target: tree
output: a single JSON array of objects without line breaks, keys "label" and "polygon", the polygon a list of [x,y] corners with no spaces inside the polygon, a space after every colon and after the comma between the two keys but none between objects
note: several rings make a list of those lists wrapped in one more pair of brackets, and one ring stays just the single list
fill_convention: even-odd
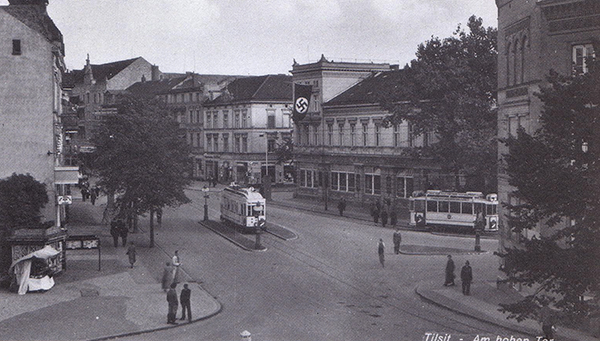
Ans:
[{"label": "tree", "polygon": [[[496,190],[497,141],[496,136],[497,118],[495,109],[497,80],[497,29],[483,27],[481,18],[471,16],[468,21],[469,32],[465,32],[459,25],[453,36],[445,39],[434,37],[419,46],[416,54],[417,58],[404,68],[407,73],[407,82],[397,88],[398,97],[392,93],[384,95],[383,105],[393,113],[388,119],[388,124],[396,124],[408,120],[415,135],[432,133],[438,138],[437,142],[417,150],[419,155],[425,157],[433,157],[439,161],[442,168],[442,173],[454,175],[456,191],[459,189],[458,174],[466,175],[468,180],[467,189],[490,192]],[[398,105],[396,98],[408,97],[410,105]]]},{"label": "tree", "polygon": [[284,138],[277,146],[274,152],[275,152],[277,159],[277,164],[280,164],[294,160],[293,159],[293,140],[290,138]]},{"label": "tree", "polygon": [[503,269],[510,281],[536,288],[535,292],[516,304],[503,305],[504,311],[512,313],[508,316],[522,320],[532,316],[538,308],[546,302],[550,302],[569,316],[582,319],[595,307],[581,297],[591,294],[599,295],[600,277],[600,173],[598,158],[600,150],[600,69],[598,63],[589,61],[590,70],[587,74],[576,76],[562,76],[552,71],[548,78],[549,86],[542,88],[538,95],[544,105],[539,120],[540,128],[530,136],[521,128],[516,137],[510,137],[504,141],[509,151],[505,158],[509,182],[515,189],[511,196],[519,200],[519,204],[505,205],[511,214],[507,226],[515,233],[542,227],[540,235],[528,240],[524,239],[519,247],[508,248],[501,255],[505,261]]},{"label": "tree", "polygon": [[41,210],[49,201],[45,185],[38,181],[28,174],[19,174],[13,173],[10,177],[0,180],[0,245],[2,249],[0,264],[2,264],[2,270],[7,270],[11,260],[10,249],[4,247],[6,238],[16,229],[27,228],[41,228],[43,223],[42,220]]},{"label": "tree", "polygon": [[94,154],[93,168],[100,178],[100,185],[104,186],[109,193],[115,193],[118,197],[116,201],[119,213],[122,217],[135,218],[143,213],[150,212],[150,247],[154,245],[153,220],[154,213],[166,206],[174,207],[189,201],[183,190],[190,181],[183,175],[188,168],[190,151],[185,139],[185,134],[173,116],[161,102],[155,101],[147,102],[128,96],[122,96],[117,107],[117,114],[108,116],[93,140],[96,146]]}]

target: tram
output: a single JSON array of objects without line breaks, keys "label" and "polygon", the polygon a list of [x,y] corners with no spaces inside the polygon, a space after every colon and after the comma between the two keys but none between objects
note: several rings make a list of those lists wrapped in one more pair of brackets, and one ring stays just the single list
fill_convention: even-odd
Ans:
[{"label": "tram", "polygon": [[255,230],[256,227],[263,227],[266,221],[266,202],[262,195],[252,187],[243,187],[233,184],[223,190],[221,198],[220,210],[220,214],[221,221],[231,223],[237,227],[250,232]]},{"label": "tram", "polygon": [[411,226],[436,228],[445,227],[453,227],[473,232],[478,228],[484,231],[492,232],[498,230],[498,203],[497,194],[489,194],[485,196],[480,192],[465,192],[465,193],[436,190],[429,190],[425,192],[414,192],[412,197],[409,199],[410,221]]}]

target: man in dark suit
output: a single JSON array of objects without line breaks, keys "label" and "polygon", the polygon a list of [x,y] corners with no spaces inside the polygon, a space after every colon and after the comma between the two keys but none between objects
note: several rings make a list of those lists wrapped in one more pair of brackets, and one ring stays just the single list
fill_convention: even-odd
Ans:
[{"label": "man in dark suit", "polygon": [[469,261],[466,261],[464,266],[462,267],[461,272],[462,290],[464,295],[470,295],[470,287],[473,277],[472,273],[472,269],[469,263]]},{"label": "man in dark suit", "polygon": [[182,316],[180,320],[185,320],[186,318],[186,311],[187,309],[188,322],[192,322],[191,301],[190,302],[191,295],[191,291],[188,287],[188,284],[184,284],[184,287],[181,292],[180,297],[180,301],[182,308]]},{"label": "man in dark suit", "polygon": [[176,289],[175,289],[177,284],[176,283],[172,283],[169,290],[167,291],[168,313],[167,317],[168,321],[167,323],[172,324],[177,324],[176,319],[176,313],[178,309],[178,301]]}]

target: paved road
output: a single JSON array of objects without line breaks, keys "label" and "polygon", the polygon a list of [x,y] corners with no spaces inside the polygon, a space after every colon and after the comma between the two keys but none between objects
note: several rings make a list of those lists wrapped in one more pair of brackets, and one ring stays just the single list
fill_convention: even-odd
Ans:
[{"label": "paved road", "polygon": [[[509,331],[461,316],[421,301],[414,292],[415,285],[422,280],[443,280],[444,256],[421,256],[393,255],[391,243],[392,230],[342,218],[321,216],[288,209],[270,208],[268,214],[270,221],[288,227],[299,235],[298,240],[286,241],[263,234],[263,244],[268,247],[266,252],[251,252],[242,250],[196,223],[201,219],[203,199],[200,192],[189,191],[193,204],[165,212],[163,226],[157,233],[156,242],[169,253],[179,249],[185,271],[199,282],[223,304],[223,311],[215,317],[189,326],[128,338],[132,340],[237,340],[242,330],[250,330],[253,340],[422,340],[426,332],[451,332],[456,335],[512,335]],[[431,245],[467,249],[472,248],[473,242],[469,239],[412,232],[403,232],[403,243],[411,245]],[[460,266],[467,258],[472,262],[476,279],[478,274],[489,278],[497,269],[497,259],[489,253],[477,255],[456,255],[455,262]],[[376,245],[380,236],[387,243],[386,265],[383,269],[378,262]],[[218,219],[218,194],[212,193],[209,214],[212,219]],[[482,240],[482,249],[492,251],[496,249],[496,240]]]}]

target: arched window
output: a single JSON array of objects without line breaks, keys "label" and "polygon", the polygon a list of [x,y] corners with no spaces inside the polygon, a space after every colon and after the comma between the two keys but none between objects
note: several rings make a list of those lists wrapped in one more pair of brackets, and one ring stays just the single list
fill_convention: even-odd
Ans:
[{"label": "arched window", "polygon": [[528,37],[524,36],[522,41],[521,48],[521,53],[520,57],[521,61],[520,80],[520,83],[523,83],[525,80],[525,69],[526,71],[525,64],[525,52],[527,45],[527,38]]},{"label": "arched window", "polygon": [[514,83],[515,85],[519,83],[520,77],[521,66],[520,53],[520,47],[519,40],[516,40],[513,48],[514,60]]},{"label": "arched window", "polygon": [[513,61],[511,57],[514,55],[511,52],[512,44],[508,43],[506,53],[506,58],[507,62],[506,69],[506,74],[507,78],[506,81],[506,85],[508,86],[512,85],[512,81],[513,69],[512,71]]}]

